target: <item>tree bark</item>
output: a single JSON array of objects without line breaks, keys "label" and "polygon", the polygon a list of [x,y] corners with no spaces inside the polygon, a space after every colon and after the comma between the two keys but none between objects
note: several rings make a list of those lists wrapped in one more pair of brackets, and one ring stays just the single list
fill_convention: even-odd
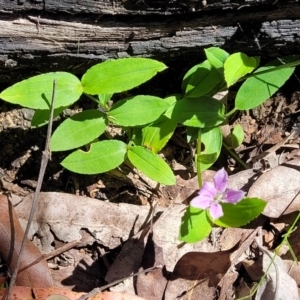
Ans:
[{"label": "tree bark", "polygon": [[229,52],[243,51],[248,54],[272,57],[287,54],[298,54],[300,35],[300,7],[298,1],[286,0],[250,0],[246,1],[216,0],[108,0],[92,1],[60,0],[37,0],[33,1],[21,0],[0,0],[0,82],[12,83],[41,72],[62,70],[81,75],[90,66],[107,59],[134,56],[151,57],[169,63],[182,61],[187,64],[199,62],[203,57],[203,49],[212,46],[221,47]]}]

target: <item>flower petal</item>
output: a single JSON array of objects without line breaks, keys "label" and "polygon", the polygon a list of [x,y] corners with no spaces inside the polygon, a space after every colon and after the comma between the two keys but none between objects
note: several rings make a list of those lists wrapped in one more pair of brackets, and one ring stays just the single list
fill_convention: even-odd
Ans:
[{"label": "flower petal", "polygon": [[199,189],[198,195],[203,196],[210,197],[212,201],[213,200],[217,192],[216,188],[210,183],[206,182],[205,182],[200,190]]},{"label": "flower petal", "polygon": [[228,182],[228,175],[224,168],[222,168],[216,173],[213,179],[214,181],[215,187],[218,191],[223,192],[224,192],[227,186]]},{"label": "flower petal", "polygon": [[241,190],[227,189],[223,194],[223,202],[225,202],[235,204],[242,200],[244,198],[245,194],[245,192]]},{"label": "flower petal", "polygon": [[205,209],[209,208],[213,200],[212,201],[211,197],[203,196],[198,195],[200,196],[195,197],[190,203],[191,206],[203,209]]},{"label": "flower petal", "polygon": [[219,218],[223,216],[224,214],[222,208],[222,207],[219,203],[215,202],[211,203],[209,211],[211,216],[214,220]]}]

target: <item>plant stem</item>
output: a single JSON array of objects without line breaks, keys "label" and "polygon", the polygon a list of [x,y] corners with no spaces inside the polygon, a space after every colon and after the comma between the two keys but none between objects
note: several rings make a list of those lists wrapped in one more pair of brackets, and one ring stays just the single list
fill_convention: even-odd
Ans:
[{"label": "plant stem", "polygon": [[249,167],[236,153],[231,150],[225,142],[222,143],[222,144],[225,149],[229,152],[230,156],[232,156],[240,165],[246,169],[249,169]]},{"label": "plant stem", "polygon": [[53,84],[52,99],[51,103],[49,120],[47,133],[46,140],[45,151],[43,151],[42,159],[36,188],[32,203],[30,212],[29,216],[23,239],[21,244],[20,249],[17,260],[11,279],[6,297],[7,300],[11,298],[12,289],[15,284],[21,260],[23,250],[26,242],[35,211],[37,206],[39,195],[41,188],[45,172],[49,158],[51,160],[50,140],[52,131],[52,127],[54,110],[54,104],[56,93],[56,79],[54,79]]},{"label": "plant stem", "polygon": [[201,129],[198,130],[197,146],[195,160],[196,160],[195,162],[197,170],[198,181],[199,187],[200,189],[202,186],[202,182],[201,165],[201,160],[199,159],[201,154]]},{"label": "plant stem", "polygon": [[234,108],[229,112],[226,114],[225,115],[226,119],[227,118],[236,112],[238,110],[236,107]]},{"label": "plant stem", "polygon": [[84,95],[88,97],[90,99],[95,102],[99,105],[101,105],[99,101],[94,97],[88,94],[84,93]]}]

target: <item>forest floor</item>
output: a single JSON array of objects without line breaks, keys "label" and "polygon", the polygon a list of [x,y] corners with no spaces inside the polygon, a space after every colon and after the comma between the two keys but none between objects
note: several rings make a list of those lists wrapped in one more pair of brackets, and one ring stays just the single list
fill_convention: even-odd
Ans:
[{"label": "forest floor", "polygon": [[[299,173],[300,157],[300,83],[295,74],[282,89],[258,108],[235,115],[230,124],[241,124],[245,133],[244,142],[235,152],[250,167],[246,171],[225,150],[211,169],[204,174],[204,180],[210,180],[216,171],[224,166],[230,176],[231,184],[248,190],[256,190],[258,198],[270,185],[276,193],[276,202],[272,202],[272,211],[252,222],[247,227],[232,229],[215,228],[208,239],[192,245],[181,245],[177,239],[183,209],[197,190],[197,180],[192,158],[193,146],[186,143],[186,132],[179,127],[162,152],[165,159],[172,167],[177,181],[175,186],[159,188],[136,171],[124,168],[106,173],[91,176],[75,174],[63,168],[60,163],[68,153],[53,153],[45,174],[40,202],[33,228],[30,233],[30,239],[39,247],[43,254],[47,254],[69,243],[76,242],[73,247],[48,260],[55,287],[65,287],[76,292],[87,292],[122,278],[129,278],[112,286],[108,290],[137,295],[145,299],[234,299],[249,295],[263,275],[262,261],[268,251],[273,251],[281,242],[289,227],[295,219],[300,208],[299,190],[297,177],[292,171]],[[0,192],[9,196],[23,225],[30,207],[29,198],[35,190],[46,136],[46,128],[35,129],[29,128],[33,110],[18,107],[0,101]],[[287,268],[288,278],[282,279],[283,284],[270,288],[270,293],[276,294],[278,289],[286,292],[292,279],[300,286],[300,268],[294,262],[293,254],[285,244],[279,252],[280,262],[276,262],[276,268]],[[150,85],[143,86],[132,93],[148,93],[164,97],[168,93],[180,92],[176,88],[160,84],[159,79]],[[64,113],[63,118],[54,121],[54,130],[65,117],[94,105],[87,99],[83,99]],[[288,239],[296,258],[300,256],[300,240],[297,228]],[[129,275],[154,266],[163,267],[135,276],[133,280]],[[284,180],[294,181],[293,193],[285,187],[279,187]],[[47,219],[46,209],[51,202],[57,211]],[[257,160],[258,154],[273,148],[267,157]],[[153,217],[154,224],[149,233],[149,220]],[[153,207],[157,201],[155,212],[151,214],[149,204]],[[263,239],[257,247],[256,235]],[[5,264],[3,260],[1,269],[5,277]],[[229,102],[234,96],[234,90],[229,93]],[[286,138],[294,131],[292,139]],[[186,261],[179,261],[184,256]]]}]

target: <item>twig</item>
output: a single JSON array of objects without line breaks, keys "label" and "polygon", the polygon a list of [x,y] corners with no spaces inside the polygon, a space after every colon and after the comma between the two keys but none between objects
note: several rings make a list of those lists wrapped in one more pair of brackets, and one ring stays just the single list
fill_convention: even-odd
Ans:
[{"label": "twig", "polygon": [[103,286],[102,287],[93,289],[92,291],[84,295],[83,295],[79,298],[76,300],[87,300],[91,297],[110,287],[115,285],[131,277],[140,275],[141,274],[149,272],[156,269],[160,269],[163,267],[160,265],[158,265],[153,267],[140,271],[129,276],[124,278],[122,278],[113,282]]},{"label": "twig", "polygon": [[22,253],[26,242],[35,211],[44,176],[47,164],[49,159],[51,159],[51,154],[49,145],[50,143],[50,139],[52,131],[53,116],[54,110],[54,106],[56,87],[56,78],[53,82],[52,101],[51,99],[50,113],[47,133],[45,149],[43,152],[41,164],[37,185],[34,196],[27,224],[22,242],[14,271],[11,277],[11,279],[6,297],[6,300],[9,300],[12,292],[13,287],[15,284],[18,273],[18,270],[20,265]]}]

